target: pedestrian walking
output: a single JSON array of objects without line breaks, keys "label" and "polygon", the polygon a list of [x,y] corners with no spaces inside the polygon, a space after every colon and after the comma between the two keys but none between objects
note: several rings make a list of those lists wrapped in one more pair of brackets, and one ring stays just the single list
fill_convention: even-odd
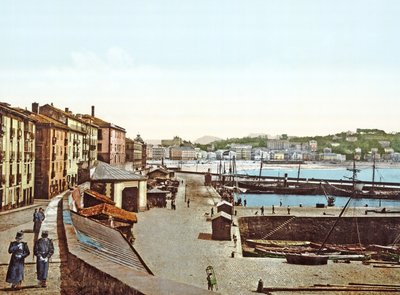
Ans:
[{"label": "pedestrian walking", "polygon": [[244,207],[246,207],[247,203],[246,199],[244,199]]},{"label": "pedestrian walking", "polygon": [[260,211],[261,211],[261,215],[264,215],[264,208],[265,207],[261,206]]},{"label": "pedestrian walking", "polygon": [[290,216],[290,208],[291,207],[287,206],[287,211]]},{"label": "pedestrian walking", "polygon": [[275,208],[273,204],[272,207],[272,214],[275,214]]},{"label": "pedestrian walking", "polygon": [[189,209],[190,205],[190,199],[188,199],[187,202],[187,206]]},{"label": "pedestrian walking", "polygon": [[54,248],[53,241],[48,238],[48,231],[43,231],[40,239],[35,242],[34,249],[34,254],[37,258],[36,263],[38,285],[42,287],[47,287],[47,281],[49,264],[49,260],[54,253]]},{"label": "pedestrian walking", "polygon": [[233,235],[234,246],[236,249],[237,243],[237,237],[234,233]]},{"label": "pedestrian walking", "polygon": [[35,211],[33,215],[33,220],[34,224],[33,228],[34,236],[34,243],[38,239],[42,223],[44,221],[45,217],[44,211],[40,206],[39,210],[35,209]]},{"label": "pedestrian walking", "polygon": [[20,289],[22,282],[24,278],[24,268],[25,258],[30,255],[30,252],[27,243],[22,241],[23,237],[23,232],[21,231],[16,233],[15,241],[10,243],[8,251],[11,255],[11,257],[6,276],[6,282],[11,284],[11,289]]}]

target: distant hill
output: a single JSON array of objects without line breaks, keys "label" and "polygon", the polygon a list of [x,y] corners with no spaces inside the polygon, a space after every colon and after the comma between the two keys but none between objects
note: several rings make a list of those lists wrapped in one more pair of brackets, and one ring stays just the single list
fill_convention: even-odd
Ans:
[{"label": "distant hill", "polygon": [[201,137],[195,140],[194,143],[196,143],[204,145],[211,143],[215,141],[218,141],[223,139],[213,136],[204,136],[202,137]]}]

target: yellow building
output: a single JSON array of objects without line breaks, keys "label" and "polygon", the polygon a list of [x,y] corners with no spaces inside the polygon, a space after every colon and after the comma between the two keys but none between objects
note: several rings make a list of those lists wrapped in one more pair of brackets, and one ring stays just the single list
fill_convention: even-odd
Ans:
[{"label": "yellow building", "polygon": [[33,203],[34,197],[35,161],[35,125],[33,121],[19,109],[10,107],[8,103],[0,103],[0,121],[1,125],[0,132],[0,177],[1,181],[0,190],[0,210],[4,210],[19,207]]}]

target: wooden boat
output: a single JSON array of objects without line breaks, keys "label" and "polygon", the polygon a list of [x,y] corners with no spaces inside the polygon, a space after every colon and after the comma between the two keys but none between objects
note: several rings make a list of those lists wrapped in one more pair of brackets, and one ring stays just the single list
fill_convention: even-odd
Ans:
[{"label": "wooden boat", "polygon": [[291,253],[289,254],[285,254],[286,259],[289,264],[311,265],[326,265],[328,260],[329,256],[325,255],[320,255],[312,253],[298,253],[300,254],[295,253]]},{"label": "wooden boat", "polygon": [[303,186],[291,185],[287,186],[283,186],[280,184],[276,184],[266,185],[249,182],[243,182],[238,183],[239,187],[246,189],[246,193],[257,194],[284,194],[307,195],[313,195],[317,193],[318,187],[313,185]]}]

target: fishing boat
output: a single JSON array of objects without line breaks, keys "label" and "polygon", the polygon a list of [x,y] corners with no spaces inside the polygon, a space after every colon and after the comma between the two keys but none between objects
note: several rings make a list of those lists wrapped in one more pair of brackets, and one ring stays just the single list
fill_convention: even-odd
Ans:
[{"label": "fishing boat", "polygon": [[286,259],[289,264],[311,265],[326,265],[328,260],[329,256],[325,255],[321,255],[313,253],[292,253],[290,254],[285,254]]}]

